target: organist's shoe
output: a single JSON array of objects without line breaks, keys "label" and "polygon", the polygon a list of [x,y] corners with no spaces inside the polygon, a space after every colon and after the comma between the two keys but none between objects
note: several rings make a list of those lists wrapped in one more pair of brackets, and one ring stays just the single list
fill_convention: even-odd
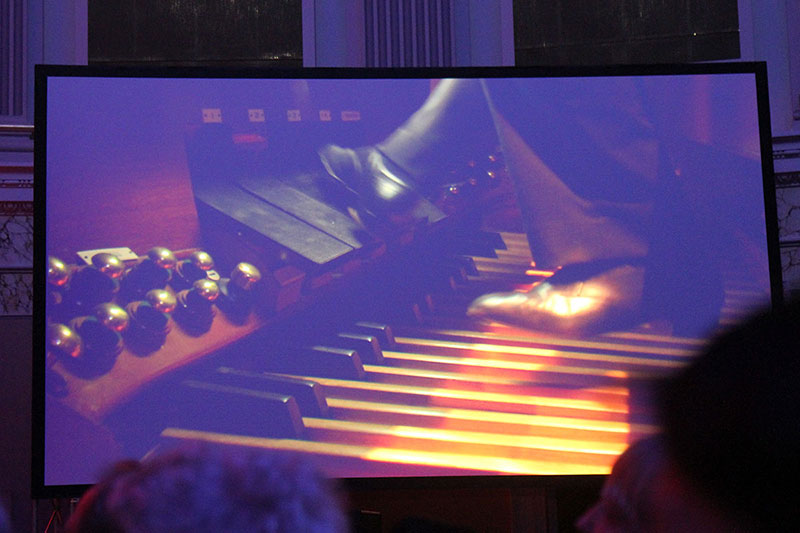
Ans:
[{"label": "organist's shoe", "polygon": [[346,204],[353,217],[369,228],[378,225],[406,226],[424,220],[431,223],[443,218],[444,214],[434,205],[417,191],[413,178],[400,167],[375,148],[364,148],[355,150],[328,144],[319,151],[320,158],[334,186],[327,186],[327,195],[336,196],[335,203]]},{"label": "organist's shoe", "polygon": [[644,285],[644,268],[634,260],[630,263],[625,263],[604,261],[566,267],[547,280],[536,285],[527,292],[512,292],[487,294],[476,299],[468,308],[468,315],[535,330],[548,331],[571,335],[586,335],[627,327],[635,324],[639,317]]}]

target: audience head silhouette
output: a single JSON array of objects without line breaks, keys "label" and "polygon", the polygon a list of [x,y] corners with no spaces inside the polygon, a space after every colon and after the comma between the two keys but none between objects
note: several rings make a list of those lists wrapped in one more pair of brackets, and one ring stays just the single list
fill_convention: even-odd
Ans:
[{"label": "audience head silhouette", "polygon": [[238,451],[199,447],[180,449],[139,462],[129,461],[119,463],[83,497],[66,530],[73,533],[241,532],[286,532],[293,531],[335,533],[347,531],[347,525],[335,491],[330,482],[312,465],[295,455],[265,453],[248,450]]},{"label": "audience head silhouette", "polygon": [[776,309],[763,312],[714,340],[703,355],[681,373],[666,383],[661,392],[661,413],[667,447],[677,466],[696,487],[698,493],[710,500],[744,529],[760,531],[796,530],[800,521],[800,492],[795,488],[800,475],[800,424],[796,421],[800,407],[800,300]]},{"label": "audience head silhouette", "polygon": [[663,434],[638,441],[619,457],[603,488],[600,499],[577,523],[579,530],[597,532],[650,532],[795,531],[800,520],[800,495],[791,488],[800,478],[800,426],[795,420],[800,404],[800,304],[795,303],[753,317],[716,338],[692,364],[662,384],[658,393]]}]

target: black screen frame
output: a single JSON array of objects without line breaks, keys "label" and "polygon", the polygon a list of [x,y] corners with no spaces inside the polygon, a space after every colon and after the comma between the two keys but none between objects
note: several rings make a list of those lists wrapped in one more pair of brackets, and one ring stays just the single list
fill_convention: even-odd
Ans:
[{"label": "black screen frame", "polygon": [[[772,304],[779,307],[783,301],[772,151],[772,138],[769,113],[766,64],[761,61],[699,64],[566,67],[507,67],[408,69],[281,69],[162,67],[119,67],[36,65],[35,77],[34,229],[34,288],[33,325],[32,470],[31,489],[33,498],[74,497],[81,495],[90,485],[46,485],[44,481],[44,438],[46,322],[45,312],[47,273],[46,209],[47,185],[47,101],[48,79],[55,77],[241,78],[414,78],[553,77],[616,76],[636,75],[649,76],[690,74],[753,74],[756,85],[762,170]],[[580,484],[597,485],[597,476],[568,476],[496,476],[421,478],[356,478],[343,480],[347,487],[358,489],[475,486],[513,487],[560,485],[566,478]]]}]

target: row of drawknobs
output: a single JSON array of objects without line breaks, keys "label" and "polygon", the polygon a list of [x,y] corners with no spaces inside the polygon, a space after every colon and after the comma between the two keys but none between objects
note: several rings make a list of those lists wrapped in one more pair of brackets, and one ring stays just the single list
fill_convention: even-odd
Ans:
[{"label": "row of drawknobs", "polygon": [[111,253],[99,253],[92,256],[90,265],[73,267],[54,257],[48,259],[47,281],[48,351],[79,370],[86,365],[96,366],[104,360],[112,359],[120,353],[124,344],[134,353],[145,355],[159,349],[164,343],[171,325],[170,316],[188,335],[199,336],[210,329],[217,307],[233,322],[243,322],[250,314],[253,304],[253,289],[261,279],[261,272],[250,263],[238,263],[229,277],[221,277],[214,269],[214,261],[207,252],[193,251],[186,259],[178,260],[173,252],[163,247],[155,247],[131,267]]}]

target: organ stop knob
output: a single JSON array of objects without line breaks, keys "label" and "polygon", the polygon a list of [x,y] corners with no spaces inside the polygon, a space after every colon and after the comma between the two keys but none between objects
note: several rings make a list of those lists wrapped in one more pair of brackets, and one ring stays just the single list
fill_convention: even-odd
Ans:
[{"label": "organ stop knob", "polygon": [[207,278],[217,281],[218,276],[214,270],[214,261],[211,255],[204,251],[197,250],[191,253],[188,258],[179,262],[175,269],[175,276],[172,283],[176,289],[182,289],[190,287],[194,281]]},{"label": "organ stop knob", "polygon": [[218,298],[220,291],[218,284],[210,279],[202,279],[194,282],[191,288],[179,292],[177,296],[177,304],[175,312],[175,318],[186,332],[196,335],[206,332],[210,328],[214,315],[213,303]]},{"label": "organ stop knob", "polygon": [[125,265],[118,257],[110,253],[98,253],[91,257],[91,265],[78,270],[73,274],[69,283],[69,299],[71,304],[76,307],[76,314],[79,314],[101,303],[111,301],[120,288],[119,280],[125,271]]},{"label": "organ stop knob", "polygon": [[126,300],[140,299],[150,290],[156,288],[164,288],[172,277],[172,273],[178,263],[173,251],[163,247],[154,247],[148,251],[146,257],[127,273],[123,281],[123,287],[126,294]]},{"label": "organ stop knob", "polygon": [[84,351],[83,341],[75,331],[64,324],[54,323],[47,326],[47,349],[45,379],[45,385],[48,392],[57,396],[65,396],[68,392],[67,383],[63,376],[53,370],[52,366],[58,361],[62,361],[67,365],[72,361],[80,359],[83,355]]},{"label": "organ stop knob", "polygon": [[59,312],[55,309],[60,307],[64,300],[65,293],[70,277],[70,269],[63,261],[55,257],[48,257],[47,280],[47,298],[46,303],[48,307],[48,315],[54,316]]},{"label": "organ stop knob", "polygon": [[78,373],[87,374],[85,373],[96,374],[105,372],[112,367],[123,346],[121,334],[128,328],[130,321],[128,313],[121,307],[113,303],[105,303],[95,306],[91,315],[80,316],[71,320],[67,325],[79,335],[83,341],[84,350],[82,356],[73,359],[70,369]]},{"label": "organ stop knob", "polygon": [[174,294],[164,289],[152,289],[146,293],[144,299],[131,302],[125,307],[131,319],[131,324],[127,332],[126,338],[134,351],[141,353],[148,353],[156,350],[164,344],[169,330],[169,316],[175,309],[177,305],[177,300]]},{"label": "organ stop knob", "polygon": [[69,281],[70,273],[69,267],[61,260],[55,257],[51,256],[48,259],[47,280],[49,285],[53,287],[59,287],[57,288],[65,287]]},{"label": "organ stop knob", "polygon": [[82,339],[74,330],[63,324],[52,324],[48,326],[47,335],[47,344],[49,352],[58,357],[64,357],[72,359],[77,359],[81,357],[84,351]]},{"label": "organ stop knob", "polygon": [[253,288],[261,279],[261,273],[255,266],[249,263],[241,262],[236,265],[229,278],[222,278],[219,283],[220,297],[217,306],[232,319],[236,321],[242,321],[248,316],[253,304]]}]

